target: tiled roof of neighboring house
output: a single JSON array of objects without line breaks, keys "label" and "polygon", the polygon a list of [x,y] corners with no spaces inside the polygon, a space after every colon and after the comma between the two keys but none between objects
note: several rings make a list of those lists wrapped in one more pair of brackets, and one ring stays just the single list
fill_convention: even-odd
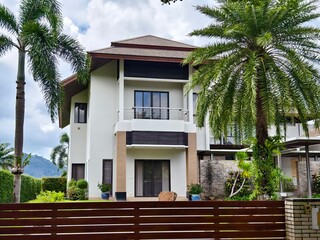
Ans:
[{"label": "tiled roof of neighboring house", "polygon": [[[151,61],[170,62],[180,62],[193,50],[198,47],[171,40],[150,35],[138,37],[114,42],[111,43],[111,47],[90,51],[88,52],[92,59],[91,71],[93,71],[98,68],[113,60],[119,59]],[[71,97],[87,88],[87,86],[80,85],[76,80],[76,75],[73,75],[62,81],[65,92],[65,98],[63,108],[59,110],[59,124],[62,128],[66,126],[70,123],[70,117]]]}]

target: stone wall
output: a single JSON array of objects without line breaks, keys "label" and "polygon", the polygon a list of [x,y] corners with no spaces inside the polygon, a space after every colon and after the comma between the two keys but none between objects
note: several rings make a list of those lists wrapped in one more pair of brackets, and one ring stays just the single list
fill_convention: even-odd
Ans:
[{"label": "stone wall", "polygon": [[[200,163],[200,169],[201,167],[200,175],[200,179],[201,183],[204,188],[205,195],[208,196],[212,196],[216,198],[224,198],[225,196],[225,183],[227,179],[229,176],[229,172],[232,171],[237,171],[238,169],[235,161],[225,160],[201,160]],[[209,173],[210,171],[211,173],[211,184],[207,181]]]},{"label": "stone wall", "polygon": [[[305,160],[303,161],[299,161],[298,164],[298,168],[299,184],[298,182],[299,188],[299,194],[302,195],[306,195],[308,191],[307,188],[307,183],[306,166],[306,162]],[[320,162],[318,161],[310,161],[311,176],[316,173],[320,172]]]},{"label": "stone wall", "polygon": [[315,207],[320,208],[320,199],[286,199],[285,204],[286,226],[286,232],[288,240],[320,240],[320,230],[312,229],[312,218],[311,209]]}]

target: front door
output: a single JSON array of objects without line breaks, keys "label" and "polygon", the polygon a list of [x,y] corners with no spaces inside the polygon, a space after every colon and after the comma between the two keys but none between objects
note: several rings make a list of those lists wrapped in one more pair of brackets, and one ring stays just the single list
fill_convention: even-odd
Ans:
[{"label": "front door", "polygon": [[170,191],[170,160],[136,160],[135,173],[136,184],[135,188],[137,197],[156,197],[162,191]]}]

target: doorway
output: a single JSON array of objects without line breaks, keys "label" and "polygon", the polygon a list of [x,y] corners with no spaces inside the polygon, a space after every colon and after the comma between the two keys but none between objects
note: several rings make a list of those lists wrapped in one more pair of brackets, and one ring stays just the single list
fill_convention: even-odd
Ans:
[{"label": "doorway", "polygon": [[161,191],[170,191],[170,160],[135,160],[135,193],[136,197],[157,197]]}]

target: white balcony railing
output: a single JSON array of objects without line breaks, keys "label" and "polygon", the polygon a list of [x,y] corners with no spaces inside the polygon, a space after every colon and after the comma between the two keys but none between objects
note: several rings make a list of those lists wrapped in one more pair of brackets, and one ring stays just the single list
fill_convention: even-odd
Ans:
[{"label": "white balcony railing", "polygon": [[124,109],[124,120],[141,119],[166,120],[179,120],[188,121],[188,111],[181,108],[174,108],[152,107],[131,107],[133,108],[128,108]]}]

